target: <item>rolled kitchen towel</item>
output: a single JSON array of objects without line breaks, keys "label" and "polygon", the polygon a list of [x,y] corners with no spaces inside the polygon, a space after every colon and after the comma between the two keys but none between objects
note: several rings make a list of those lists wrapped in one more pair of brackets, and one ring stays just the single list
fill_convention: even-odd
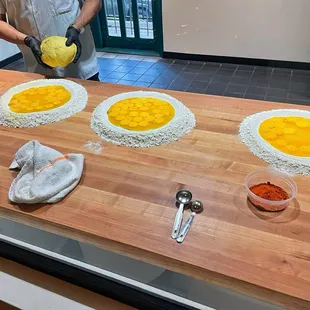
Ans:
[{"label": "rolled kitchen towel", "polygon": [[15,155],[14,160],[8,169],[19,169],[20,171],[18,175],[13,181],[9,190],[9,197],[10,201],[17,203],[33,204],[40,203],[55,203],[63,198],[76,187],[80,180],[82,174],[84,163],[84,156],[81,154],[68,154],[64,155],[54,149],[41,145],[38,141],[34,140],[27,143],[20,148]]}]

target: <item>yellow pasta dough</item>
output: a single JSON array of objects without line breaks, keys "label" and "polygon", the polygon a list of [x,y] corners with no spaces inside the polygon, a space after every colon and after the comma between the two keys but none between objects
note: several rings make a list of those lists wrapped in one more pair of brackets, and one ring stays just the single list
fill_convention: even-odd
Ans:
[{"label": "yellow pasta dough", "polygon": [[52,36],[43,40],[41,44],[41,48],[42,54],[41,58],[44,63],[52,67],[65,67],[69,65],[74,60],[77,50],[77,46],[74,44],[68,47],[66,45],[67,38],[59,36]]}]

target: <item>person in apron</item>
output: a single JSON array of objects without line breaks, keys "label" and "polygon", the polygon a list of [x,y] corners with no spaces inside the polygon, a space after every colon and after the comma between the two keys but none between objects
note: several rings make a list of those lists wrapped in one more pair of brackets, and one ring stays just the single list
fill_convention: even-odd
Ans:
[{"label": "person in apron", "polygon": [[[0,0],[0,38],[18,45],[23,55],[27,72],[33,72],[56,77],[72,77],[76,78],[98,80],[99,71],[94,42],[89,23],[101,8],[102,3],[101,0]],[[51,68],[44,64],[41,59],[42,52],[40,48],[41,42],[44,38],[55,35],[67,37],[66,45],[76,44],[78,49],[74,62],[65,68]]]}]

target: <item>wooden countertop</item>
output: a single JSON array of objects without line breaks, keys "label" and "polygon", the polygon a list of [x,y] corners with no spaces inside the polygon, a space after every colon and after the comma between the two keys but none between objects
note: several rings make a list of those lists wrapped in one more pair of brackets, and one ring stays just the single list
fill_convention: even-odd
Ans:
[{"label": "wooden countertop", "polygon": [[[248,115],[264,110],[282,108],[310,108],[283,104],[169,91],[164,91],[177,98],[190,108],[196,116],[197,126],[194,131],[177,142],[148,149],[134,149],[116,146],[103,142],[104,149],[98,156],[83,146],[88,141],[96,142],[100,140],[90,128],[90,118],[95,107],[104,99],[119,93],[138,89],[130,86],[116,85],[85,81],[77,81],[88,89],[89,103],[85,110],[66,120],[56,123],[28,129],[0,128],[0,215],[93,244],[216,284],[291,309],[310,309],[310,177],[296,176],[299,191],[296,201],[282,213],[261,213],[247,205],[244,181],[247,174],[267,164],[253,155],[238,137],[239,124]],[[8,169],[15,153],[20,146],[33,138],[64,153],[84,153],[86,161],[82,179],[78,187],[60,203],[53,205],[33,206],[13,205],[8,202],[8,190],[14,175]],[[170,236],[175,213],[174,200],[175,193],[182,188],[191,190],[195,199],[199,199],[204,203],[205,211],[196,218],[189,234],[183,244],[177,244]],[[39,78],[39,75],[0,70],[0,95],[14,85]]]}]

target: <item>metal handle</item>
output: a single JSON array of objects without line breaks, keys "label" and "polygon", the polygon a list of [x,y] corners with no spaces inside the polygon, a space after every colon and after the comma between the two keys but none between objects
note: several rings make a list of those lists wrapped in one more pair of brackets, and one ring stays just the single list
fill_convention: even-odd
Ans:
[{"label": "metal handle", "polygon": [[176,239],[178,243],[182,243],[184,240],[193,222],[194,218],[196,214],[194,211],[189,218],[187,220],[183,226],[177,239]]},{"label": "metal handle", "polygon": [[178,237],[180,229],[182,223],[182,219],[183,215],[184,204],[180,204],[179,207],[179,208],[175,216],[175,219],[172,232],[171,235],[172,238],[175,239]]}]

